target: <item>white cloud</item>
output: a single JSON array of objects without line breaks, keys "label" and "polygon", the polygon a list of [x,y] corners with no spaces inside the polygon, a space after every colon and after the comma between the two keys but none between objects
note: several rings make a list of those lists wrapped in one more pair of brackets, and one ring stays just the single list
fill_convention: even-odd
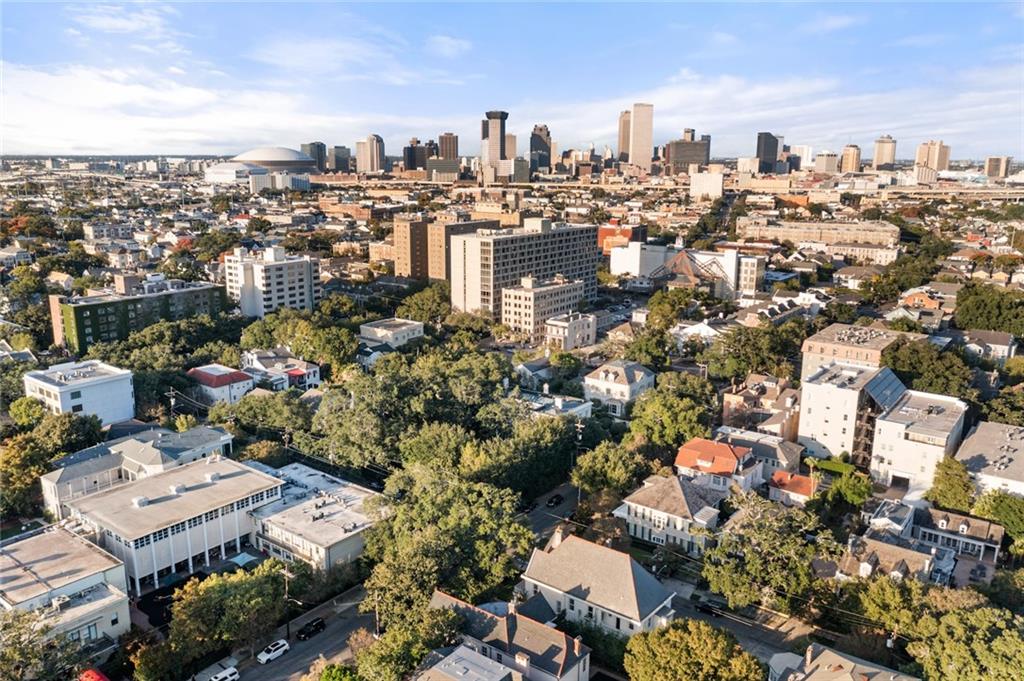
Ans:
[{"label": "white cloud", "polygon": [[166,69],[167,72],[173,75],[177,75],[181,76],[186,74],[185,70],[179,67],[171,66]]},{"label": "white cloud", "polygon": [[859,16],[840,14],[833,14],[831,15],[820,15],[815,18],[808,21],[798,27],[801,32],[810,33],[828,33],[837,31],[864,23],[867,19]]},{"label": "white cloud", "polygon": [[98,4],[94,5],[73,7],[70,11],[73,20],[85,27],[96,31],[119,34],[140,33],[163,33],[167,28],[167,15],[174,13],[173,7],[154,5],[134,5],[130,7],[113,4]]},{"label": "white cloud", "polygon": [[455,58],[467,52],[471,49],[472,45],[470,41],[445,35],[432,35],[427,40],[425,48],[428,52],[445,58]]}]

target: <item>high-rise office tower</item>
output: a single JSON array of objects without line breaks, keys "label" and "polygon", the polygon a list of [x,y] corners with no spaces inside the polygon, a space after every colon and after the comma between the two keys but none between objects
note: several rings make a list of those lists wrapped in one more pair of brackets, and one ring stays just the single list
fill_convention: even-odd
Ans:
[{"label": "high-rise office tower", "polygon": [[618,124],[618,160],[626,163],[629,159],[629,149],[631,122],[631,112],[627,110],[620,113]]},{"label": "high-rise office tower", "polygon": [[686,128],[681,139],[669,142],[665,145],[667,169],[673,174],[688,173],[690,164],[705,165],[709,164],[710,158],[710,145],[711,139],[709,135],[702,135],[699,141],[695,139],[695,130]]},{"label": "high-rise office tower", "polygon": [[339,172],[349,172],[350,168],[351,154],[351,150],[345,146],[334,146],[328,151],[327,158],[327,168]]},{"label": "high-rise office tower", "polygon": [[424,146],[426,154],[426,158],[435,158],[439,157],[439,147],[437,143],[433,140],[428,140]]},{"label": "high-rise office tower", "polygon": [[817,155],[814,166],[815,172],[824,173],[836,173],[839,169],[839,157],[836,153],[829,151],[823,151]]},{"label": "high-rise office tower", "polygon": [[1004,178],[1008,177],[1011,157],[1007,156],[991,156],[986,159],[985,164],[985,175],[990,178]]},{"label": "high-rise office tower", "polygon": [[758,160],[758,171],[761,173],[770,173],[774,172],[779,153],[779,139],[774,134],[767,132],[758,132],[757,139],[756,156]]},{"label": "high-rise office tower", "polygon": [[505,154],[504,158],[509,159],[515,159],[517,156],[517,137],[513,134],[505,134]]},{"label": "high-rise office tower", "polygon": [[682,141],[691,142],[695,141],[695,130],[690,128],[686,128],[683,130]]},{"label": "high-rise office tower", "polygon": [[861,160],[861,151],[858,145],[844,145],[840,162],[840,172],[844,173],[851,172],[860,172]]},{"label": "high-rise office tower", "polygon": [[890,170],[894,168],[896,155],[896,140],[889,135],[884,135],[875,140],[872,165],[875,170]]},{"label": "high-rise office tower", "polygon": [[650,173],[653,153],[653,104],[637,103],[633,105],[630,120],[630,134],[629,139],[630,163]]},{"label": "high-rise office tower", "polygon": [[932,141],[922,143],[918,148],[915,160],[915,165],[930,168],[936,171],[944,171],[949,169],[950,147],[944,144],[941,140],[937,141]]},{"label": "high-rise office tower", "polygon": [[358,171],[362,173],[379,172],[385,170],[385,149],[384,142],[381,136],[374,134],[370,134],[366,140],[357,142],[357,165]]},{"label": "high-rise office tower", "polygon": [[410,138],[409,145],[403,148],[403,163],[405,170],[414,170],[425,167],[426,151],[424,147],[420,145],[418,138]]},{"label": "high-rise office tower", "polygon": [[[800,160],[798,167],[809,168],[813,166],[814,162],[813,148],[809,145],[790,145],[790,156],[797,156]],[[794,164],[791,160],[791,166]]]},{"label": "high-rise office tower", "polygon": [[301,151],[314,160],[318,169],[322,172],[327,168],[327,152],[326,145],[322,142],[312,142],[301,144]]},{"label": "high-rise office tower", "polygon": [[505,129],[508,113],[503,111],[490,111],[485,114],[486,118],[482,121],[481,134],[481,165],[495,167],[499,161],[507,158],[505,149],[506,137]]},{"label": "high-rise office tower", "polygon": [[450,132],[444,132],[439,137],[439,154],[442,159],[449,160],[455,160],[459,158],[458,143],[458,136]]},{"label": "high-rise office tower", "polygon": [[538,124],[534,126],[530,139],[530,161],[531,171],[536,171],[540,168],[551,168],[551,136],[547,125],[542,124]]}]

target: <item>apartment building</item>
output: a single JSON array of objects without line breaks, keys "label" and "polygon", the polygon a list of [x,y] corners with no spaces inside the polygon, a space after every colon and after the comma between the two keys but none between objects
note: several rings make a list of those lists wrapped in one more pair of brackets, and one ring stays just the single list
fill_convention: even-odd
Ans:
[{"label": "apartment building", "polygon": [[685,251],[690,263],[690,268],[701,278],[712,282],[712,292],[716,297],[729,300],[756,293],[763,288],[767,260],[764,256],[744,254],[732,248],[720,251],[702,251],[689,249]]},{"label": "apartment building", "polygon": [[124,340],[132,332],[141,330],[161,320],[178,320],[201,315],[216,317],[230,308],[225,287],[205,282],[189,282],[165,278],[161,275],[149,275],[145,278],[128,275],[116,275],[114,288],[104,293],[82,296],[49,295],[49,308],[55,344],[67,347],[70,352],[83,355],[93,343]]},{"label": "apartment building", "polygon": [[133,239],[136,231],[135,226],[129,223],[91,223],[83,225],[83,232],[85,240],[118,239]]},{"label": "apartment building", "polygon": [[523,277],[528,276],[541,280],[560,275],[571,281],[583,282],[583,299],[594,300],[597,293],[596,273],[598,258],[596,225],[552,224],[550,220],[539,218],[526,218],[524,228],[496,230],[479,230],[475,234],[451,236],[451,299],[453,308],[460,311],[479,312],[501,319],[502,289],[519,285]]},{"label": "apartment building", "polygon": [[66,505],[69,501],[115,486],[156,474],[206,457],[231,454],[233,436],[222,430],[201,425],[183,432],[175,432],[162,428],[155,428],[112,440],[68,455],[51,462],[54,469],[40,477],[44,506],[57,520],[68,516]]},{"label": "apartment building", "polygon": [[685,478],[674,476],[651,476],[645,480],[642,486],[624,499],[622,504],[612,514],[624,520],[630,536],[652,544],[661,545],[696,556],[701,555],[707,546],[711,532],[716,528],[719,514],[718,505],[727,497],[725,493],[697,485]]},{"label": "apartment building", "polygon": [[596,343],[597,319],[595,315],[586,313],[572,312],[548,318],[544,324],[544,342],[546,346],[563,351],[568,351],[578,348],[590,346]]},{"label": "apartment building", "polygon": [[802,345],[801,381],[804,381],[823,367],[836,363],[862,368],[875,369],[881,367],[882,353],[901,336],[913,341],[923,340],[927,338],[925,334],[898,332],[876,327],[864,327],[837,323],[829,326],[805,340]]},{"label": "apartment building", "polygon": [[173,573],[191,573],[198,567],[226,557],[248,545],[254,528],[250,510],[279,499],[284,482],[231,459],[209,458],[69,501],[70,516],[95,531],[99,545],[124,562],[131,592],[138,596],[144,588],[159,584],[161,578]]},{"label": "apartment building", "polygon": [[125,568],[122,561],[89,541],[61,526],[52,525],[6,542],[0,549],[0,605],[6,610],[36,611],[42,614],[44,623],[52,629],[48,636],[64,635],[74,641],[78,641],[90,651],[108,648],[131,627]]},{"label": "apartment building", "polygon": [[497,220],[481,220],[450,222],[439,221],[428,224],[427,231],[427,254],[428,277],[433,280],[450,280],[451,274],[451,240],[453,236],[473,234],[482,229],[489,230],[499,230],[502,224]]},{"label": "apartment building", "polygon": [[312,311],[321,297],[320,269],[318,259],[310,256],[288,255],[282,247],[270,247],[259,253],[250,252],[243,248],[237,248],[223,260],[228,297],[237,303],[245,316],[262,318],[267,314],[281,308]]},{"label": "apartment building", "polygon": [[876,418],[870,470],[873,480],[888,486],[907,488],[905,499],[909,502],[921,502],[923,495],[932,486],[936,466],[944,457],[953,455],[960,443],[967,409],[966,403],[953,397],[910,390],[905,390],[897,401]]},{"label": "apartment building", "polygon": [[423,279],[428,276],[428,241],[427,237],[428,221],[419,216],[405,215],[400,215],[394,217],[393,228],[393,241],[395,253],[394,262],[394,272],[395,276]]},{"label": "apartment building", "polygon": [[892,248],[899,243],[899,227],[884,221],[832,221],[824,222],[770,221],[767,217],[743,216],[737,219],[737,234],[739,238],[758,241],[789,241],[793,243],[814,242],[827,244],[856,243],[877,244]]},{"label": "apartment building", "polygon": [[545,323],[549,318],[571,312],[576,308],[584,294],[584,283],[580,281],[569,281],[562,277],[556,277],[547,281],[540,281],[530,277],[523,277],[519,286],[507,287],[502,290],[501,323],[515,332],[523,335],[531,345],[541,344],[545,337]]},{"label": "apartment building", "polygon": [[82,362],[71,362],[53,365],[46,369],[28,371],[23,376],[25,395],[42,401],[46,409],[54,414],[71,413],[83,415],[96,415],[104,425],[129,420],[135,416],[135,403],[132,372],[112,366],[97,360],[90,360]]}]

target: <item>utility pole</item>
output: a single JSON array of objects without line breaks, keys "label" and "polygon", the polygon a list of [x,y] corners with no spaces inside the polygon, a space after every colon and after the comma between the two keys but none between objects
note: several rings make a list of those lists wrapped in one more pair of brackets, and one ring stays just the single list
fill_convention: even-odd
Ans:
[{"label": "utility pole", "polygon": [[291,633],[291,619],[292,619],[288,610],[290,598],[289,597],[289,586],[290,580],[294,578],[293,574],[289,572],[287,568],[281,569],[285,580],[285,587],[284,596],[286,611],[286,641],[290,641]]}]

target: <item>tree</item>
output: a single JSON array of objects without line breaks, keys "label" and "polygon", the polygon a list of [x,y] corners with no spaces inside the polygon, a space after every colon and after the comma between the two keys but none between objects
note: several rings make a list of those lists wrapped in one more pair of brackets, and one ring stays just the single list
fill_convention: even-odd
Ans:
[{"label": "tree", "polygon": [[440,282],[432,284],[423,290],[408,297],[400,304],[396,311],[396,315],[402,318],[422,322],[437,327],[451,314],[450,295],[447,283]]},{"label": "tree", "polygon": [[1011,552],[1017,555],[1024,555],[1024,499],[1002,490],[989,490],[978,499],[971,511],[972,515],[997,522],[1005,528],[1007,534],[1014,540],[1010,548]]},{"label": "tree", "polygon": [[[817,518],[800,508],[779,506],[752,493],[734,497],[737,510],[730,520],[730,530],[720,535],[717,544],[707,552],[702,573],[713,591],[726,597],[730,607],[743,607],[754,603],[775,604],[788,607],[797,599],[805,597],[811,589],[814,578],[812,559],[838,556],[838,550],[829,532],[821,528]],[[814,544],[807,541],[806,536],[815,536]]]},{"label": "tree", "polygon": [[356,654],[358,676],[376,681],[401,681],[406,678],[432,649],[453,645],[456,641],[460,617],[451,609],[427,609],[417,612],[410,612],[404,620],[389,628],[378,641]]},{"label": "tree", "polygon": [[439,470],[453,471],[457,470],[464,446],[476,440],[469,431],[461,425],[435,422],[425,424],[401,439],[398,445],[400,455],[405,465],[420,464]]},{"label": "tree", "polygon": [[625,667],[631,681],[761,681],[765,673],[757,659],[741,648],[732,634],[702,621],[679,618],[666,627],[634,635],[626,646]]},{"label": "tree", "polygon": [[926,499],[933,502],[938,507],[955,511],[968,512],[971,507],[974,491],[974,485],[966,466],[960,461],[948,455],[940,461],[936,468],[932,486],[925,495]]},{"label": "tree", "polygon": [[744,378],[750,373],[761,373],[786,378],[793,375],[792,359],[799,356],[801,345],[807,334],[807,325],[799,320],[792,320],[777,327],[738,327],[722,335],[698,357],[700,361],[708,365],[708,374],[714,378]]},{"label": "tree", "polygon": [[174,421],[175,430],[180,433],[190,430],[198,425],[198,421],[195,416],[188,414],[179,414]]},{"label": "tree", "polygon": [[646,327],[661,331],[667,331],[679,321],[694,302],[693,293],[685,289],[674,288],[656,292],[648,301],[648,313]]},{"label": "tree", "polygon": [[170,641],[165,640],[140,647],[131,654],[130,659],[134,668],[133,681],[171,681],[180,678],[182,670],[182,656],[174,650]]},{"label": "tree", "polygon": [[672,346],[673,342],[667,333],[654,329],[648,329],[635,338],[626,348],[624,355],[626,359],[637,362],[653,369],[662,369],[669,365],[669,352]]},{"label": "tree", "polygon": [[580,456],[572,473],[572,483],[588,494],[594,494],[603,490],[611,490],[618,493],[622,493],[633,488],[644,473],[650,471],[650,466],[642,455],[614,442],[606,441],[600,443],[596,448]]},{"label": "tree", "polygon": [[908,645],[908,651],[922,668],[926,679],[956,679],[960,681],[986,681],[1018,679],[1024,666],[1024,617],[996,608],[978,608],[970,610],[956,610],[943,615],[939,622],[935,635],[914,641]]},{"label": "tree", "polygon": [[845,472],[839,478],[835,479],[828,493],[831,499],[842,498],[851,508],[860,508],[871,495],[871,481],[866,475],[855,472]]},{"label": "tree", "polygon": [[1019,386],[1016,386],[1002,389],[997,396],[982,403],[982,409],[987,420],[1008,425],[1024,426],[1024,390],[1015,389]]},{"label": "tree", "polygon": [[969,284],[958,293],[955,320],[958,328],[1003,331],[1019,337],[1024,336],[1024,293],[1011,289],[1002,289],[991,285]]},{"label": "tree", "polygon": [[634,404],[631,415],[630,433],[668,451],[673,451],[690,439],[709,436],[713,412],[717,410],[717,396],[713,387],[708,381],[688,374],[668,373],[659,377],[657,387],[642,394]]},{"label": "tree", "polygon": [[44,404],[38,399],[31,397],[23,397],[11,402],[9,412],[11,417],[17,425],[23,428],[33,428],[40,423],[47,413]]},{"label": "tree", "polygon": [[1018,568],[1014,570],[997,570],[991,582],[987,585],[983,584],[975,587],[988,597],[992,604],[1009,610],[1019,615],[1024,615],[1024,568]]},{"label": "tree", "polygon": [[882,356],[882,364],[892,369],[900,379],[914,390],[954,396],[973,402],[977,401],[977,390],[972,387],[973,373],[957,352],[943,351],[927,340],[914,341],[904,336],[896,340],[885,349]]},{"label": "tree", "polygon": [[15,609],[0,609],[0,669],[6,679],[33,679],[37,681],[61,681],[76,677],[85,662],[79,642],[70,640],[64,635],[51,635],[52,629],[40,612]]},{"label": "tree", "polygon": [[275,468],[279,468],[289,463],[290,458],[280,443],[269,440],[261,440],[248,445],[244,449],[239,458],[243,460],[257,461],[268,466]]}]

